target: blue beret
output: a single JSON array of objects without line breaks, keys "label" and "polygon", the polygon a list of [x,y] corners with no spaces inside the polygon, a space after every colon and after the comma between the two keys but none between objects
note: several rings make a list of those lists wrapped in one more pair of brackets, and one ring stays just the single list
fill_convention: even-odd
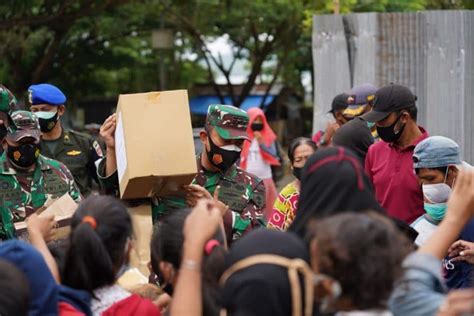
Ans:
[{"label": "blue beret", "polygon": [[29,101],[31,105],[44,104],[54,105],[55,106],[64,105],[67,99],[63,92],[55,86],[50,84],[39,84],[35,85],[31,85],[28,89],[29,95]]}]

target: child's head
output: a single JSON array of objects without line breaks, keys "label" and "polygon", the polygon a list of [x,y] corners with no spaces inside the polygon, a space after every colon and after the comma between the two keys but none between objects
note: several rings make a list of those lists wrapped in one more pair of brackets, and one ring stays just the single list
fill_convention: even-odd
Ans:
[{"label": "child's head", "polygon": [[388,218],[374,212],[366,213],[345,213],[318,220],[313,227],[314,238],[311,243],[311,258],[313,270],[318,274],[327,275],[338,281],[342,289],[341,295],[333,308],[339,310],[384,308],[396,280],[401,276],[402,270],[401,264],[410,249],[408,240],[402,235]]},{"label": "child's head", "polygon": [[117,199],[107,196],[91,196],[80,204],[72,219],[71,226],[70,244],[66,258],[63,283],[71,287],[91,291],[100,287],[113,284],[118,276],[122,267],[128,263],[132,233],[132,224],[130,216],[125,206]]}]

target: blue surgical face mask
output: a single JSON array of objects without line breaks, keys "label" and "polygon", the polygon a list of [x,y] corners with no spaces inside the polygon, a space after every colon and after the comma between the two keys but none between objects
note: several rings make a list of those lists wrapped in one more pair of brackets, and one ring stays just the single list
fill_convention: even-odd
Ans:
[{"label": "blue surgical face mask", "polygon": [[445,215],[447,206],[446,203],[438,203],[434,204],[424,203],[424,209],[429,216],[433,219],[439,222],[442,221]]}]

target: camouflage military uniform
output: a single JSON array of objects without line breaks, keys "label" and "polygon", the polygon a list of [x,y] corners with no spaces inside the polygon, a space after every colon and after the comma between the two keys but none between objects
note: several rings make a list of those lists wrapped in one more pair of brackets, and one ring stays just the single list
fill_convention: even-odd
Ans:
[{"label": "camouflage military uniform", "polygon": [[[197,184],[203,187],[213,195],[217,186],[220,186],[219,200],[228,206],[230,210],[224,218],[224,223],[228,240],[235,240],[241,237],[245,233],[257,227],[265,227],[266,224],[263,213],[265,206],[265,188],[262,180],[240,168],[235,164],[224,173],[208,171],[203,168],[198,157],[198,173],[191,184]],[[172,210],[187,207],[184,198],[156,198],[152,200],[153,221],[157,221]]]},{"label": "camouflage military uniform", "polygon": [[[234,164],[223,173],[205,170],[202,165],[199,157],[197,158],[198,172],[192,183],[203,187],[213,195],[217,186],[220,186],[219,200],[228,206],[229,210],[224,218],[224,225],[226,229],[227,239],[231,241],[239,238],[248,231],[258,227],[265,227],[264,211],[265,207],[265,188],[262,180],[238,167]],[[246,130],[248,122],[248,115],[243,111],[232,106],[210,105],[206,122],[206,129],[214,128],[223,139],[247,139]],[[181,197],[169,197],[163,198],[157,197],[152,199],[153,221],[158,221],[164,216],[176,209],[187,207],[185,199]],[[105,174],[105,160],[99,166],[99,179],[100,179],[109,192],[118,192],[118,179],[116,174],[106,178],[100,176]]]},{"label": "camouflage military uniform", "polygon": [[[6,128],[9,124],[10,119],[9,118],[9,114],[15,109],[17,101],[15,97],[9,89],[4,86],[0,84],[0,120],[3,120],[3,125],[0,125],[0,143],[6,135]],[[4,147],[0,146],[0,156],[3,152],[3,148]]]},{"label": "camouflage military uniform", "polygon": [[65,164],[72,174],[77,185],[82,195],[86,196],[90,194],[93,186],[93,181],[97,181],[97,172],[95,164],[95,161],[103,157],[102,149],[97,141],[90,136],[63,128],[59,143],[54,152],[51,152],[47,146],[42,145],[41,151],[44,156],[60,161]]},{"label": "camouflage military uniform", "polygon": [[[0,214],[1,218],[0,227],[0,239],[4,239],[15,238],[15,233],[13,223],[24,219],[35,211],[43,206],[47,200],[57,198],[67,193],[78,203],[81,199],[81,195],[68,169],[60,162],[39,155],[34,170],[29,172],[15,169],[8,159],[5,152],[0,158]],[[12,114],[13,122],[15,126],[19,119],[25,118],[37,121],[36,117],[29,112],[23,111],[17,111]],[[9,134],[18,132],[21,129],[17,129],[13,132],[9,127]],[[39,126],[37,126],[38,134],[39,136]]]}]

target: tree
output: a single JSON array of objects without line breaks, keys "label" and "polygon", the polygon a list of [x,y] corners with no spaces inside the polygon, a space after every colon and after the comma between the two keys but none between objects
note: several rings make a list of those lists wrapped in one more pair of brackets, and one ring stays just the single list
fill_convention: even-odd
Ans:
[{"label": "tree", "polygon": [[[169,16],[168,20],[174,27],[182,30],[188,37],[200,59],[204,61],[208,72],[209,83],[211,82],[218,97],[223,101],[225,95],[229,95],[235,106],[240,106],[257,82],[259,77],[263,74],[265,62],[274,62],[273,71],[269,75],[267,94],[278,79],[289,57],[291,50],[295,46],[301,34],[304,9],[307,1],[262,1],[243,0],[238,2],[226,1],[217,1],[213,3],[203,5],[199,2],[191,4],[189,2],[181,3],[162,1],[161,2]],[[226,34],[233,53],[233,57],[231,63],[226,63],[220,53],[216,55],[212,54],[208,46],[209,40],[221,35]],[[231,78],[232,71],[238,59],[249,60],[249,74],[241,90],[237,92]],[[217,85],[213,71],[214,65],[226,80],[226,88]]]}]

